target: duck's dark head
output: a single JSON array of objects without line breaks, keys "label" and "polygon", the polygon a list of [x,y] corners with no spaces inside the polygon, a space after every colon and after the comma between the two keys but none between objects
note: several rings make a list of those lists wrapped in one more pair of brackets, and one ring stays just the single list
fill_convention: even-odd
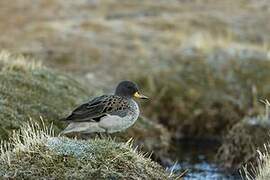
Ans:
[{"label": "duck's dark head", "polygon": [[132,97],[143,99],[147,99],[149,98],[145,96],[140,93],[139,90],[138,85],[131,81],[123,81],[121,82],[120,82],[116,88],[115,95],[116,95],[127,98],[134,98]]}]

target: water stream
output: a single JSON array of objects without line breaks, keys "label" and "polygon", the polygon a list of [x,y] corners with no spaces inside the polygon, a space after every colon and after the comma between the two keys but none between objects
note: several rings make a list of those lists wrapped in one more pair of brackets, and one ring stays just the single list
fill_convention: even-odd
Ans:
[{"label": "water stream", "polygon": [[205,180],[203,179],[212,180],[237,180],[241,179],[239,174],[237,170],[234,172],[229,172],[224,170],[217,165],[213,163],[214,157],[216,153],[219,143],[215,141],[204,140],[198,139],[200,140],[188,139],[183,139],[178,141],[176,145],[176,158],[179,162],[174,165],[175,170],[180,170],[187,169],[188,171],[184,179],[187,180]]}]

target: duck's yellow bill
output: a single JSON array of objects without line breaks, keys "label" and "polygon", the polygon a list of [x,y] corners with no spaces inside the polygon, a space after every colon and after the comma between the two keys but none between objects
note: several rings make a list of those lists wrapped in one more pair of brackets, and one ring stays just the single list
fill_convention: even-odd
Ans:
[{"label": "duck's yellow bill", "polygon": [[142,99],[148,99],[148,97],[139,93],[140,92],[136,92],[135,94],[134,92],[134,97]]}]

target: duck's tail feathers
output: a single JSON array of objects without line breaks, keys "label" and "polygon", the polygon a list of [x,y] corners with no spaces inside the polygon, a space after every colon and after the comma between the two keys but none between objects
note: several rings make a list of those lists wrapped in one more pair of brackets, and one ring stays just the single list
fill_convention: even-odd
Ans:
[{"label": "duck's tail feathers", "polygon": [[99,123],[93,122],[77,122],[75,123],[70,123],[60,134],[62,135],[72,133],[85,133],[89,134],[87,133],[102,132],[106,132],[106,130],[102,128],[97,124]]}]

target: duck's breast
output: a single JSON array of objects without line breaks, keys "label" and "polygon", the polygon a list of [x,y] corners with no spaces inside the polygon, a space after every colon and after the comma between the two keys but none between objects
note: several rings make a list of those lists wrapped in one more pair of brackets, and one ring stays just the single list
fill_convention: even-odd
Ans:
[{"label": "duck's breast", "polygon": [[140,113],[138,105],[135,101],[132,100],[130,103],[130,108],[127,109],[122,112],[118,111],[120,112],[112,114],[107,114],[106,116],[102,117],[99,123],[99,126],[107,130],[108,133],[118,132],[126,129],[133,125],[138,118]]}]

